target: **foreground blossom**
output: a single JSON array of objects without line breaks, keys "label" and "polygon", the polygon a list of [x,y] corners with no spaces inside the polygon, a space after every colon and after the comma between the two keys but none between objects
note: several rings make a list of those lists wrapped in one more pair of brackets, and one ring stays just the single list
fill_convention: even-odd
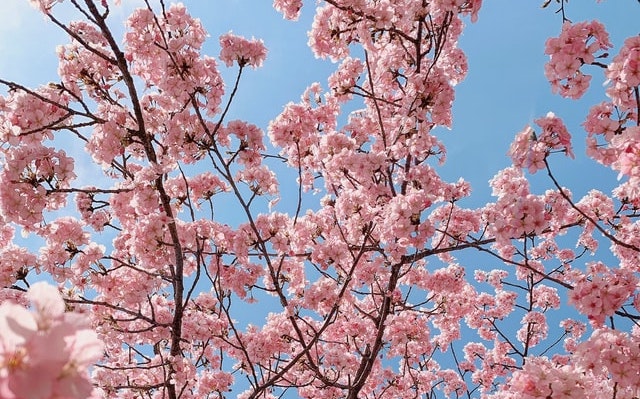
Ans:
[{"label": "foreground blossom", "polygon": [[94,388],[89,379],[88,368],[102,357],[102,344],[97,338],[96,333],[89,329],[86,319],[79,314],[65,313],[65,303],[56,288],[43,282],[38,282],[30,288],[27,295],[32,305],[33,311],[29,311],[22,306],[8,302],[0,305],[0,397],[7,399],[87,398]]}]

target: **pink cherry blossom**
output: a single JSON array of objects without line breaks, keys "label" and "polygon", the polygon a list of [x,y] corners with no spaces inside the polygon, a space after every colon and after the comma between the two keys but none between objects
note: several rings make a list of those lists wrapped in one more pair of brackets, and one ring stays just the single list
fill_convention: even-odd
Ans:
[{"label": "pink cherry blossom", "polygon": [[550,60],[545,67],[545,73],[552,86],[553,90],[563,96],[575,99],[582,97],[588,88],[591,76],[583,74],[580,69],[584,65],[593,63],[596,57],[601,56],[596,52],[608,50],[612,46],[604,26],[598,21],[574,23],[565,22],[562,27],[562,31],[559,37],[549,39],[546,44],[545,53],[550,55]]},{"label": "pink cherry blossom", "polygon": [[85,398],[92,393],[93,387],[88,379],[87,368],[102,356],[102,344],[95,333],[71,314],[64,313],[65,307],[63,300],[56,288],[40,281],[32,286],[27,294],[34,308],[34,312],[30,312],[21,306],[10,303],[0,304],[0,392],[3,398],[48,398],[52,397]]},{"label": "pink cherry blossom", "polygon": [[610,316],[625,302],[629,299],[635,290],[638,282],[638,277],[627,271],[616,269],[610,270],[602,264],[593,264],[589,266],[593,270],[589,273],[590,281],[585,279],[577,284],[569,296],[571,302],[574,303],[580,312],[586,314],[594,324],[599,325],[603,323],[606,317]]},{"label": "pink cherry blossom", "polygon": [[240,36],[235,35],[230,32],[220,37],[220,45],[221,47],[220,58],[228,67],[236,63],[241,67],[248,65],[254,68],[260,67],[266,58],[267,51],[261,40],[254,39],[248,40]]},{"label": "pink cherry blossom", "polygon": [[293,20],[297,20],[299,16],[302,5],[303,5],[301,0],[274,0],[273,5],[275,9],[283,13],[283,17],[287,19]]},{"label": "pink cherry blossom", "polygon": [[632,91],[640,85],[640,66],[638,61],[640,49],[640,41],[637,36],[633,36],[626,39],[619,53],[613,59],[607,70],[606,75],[609,80],[609,87],[606,92],[612,100],[614,104],[625,109],[633,109],[635,106]]},{"label": "pink cherry blossom", "polygon": [[547,156],[553,152],[562,152],[570,157],[574,157],[571,144],[571,137],[561,119],[557,118],[553,113],[549,113],[543,118],[536,119],[535,122],[542,130],[538,133],[530,127],[525,128],[522,132],[518,133],[515,140],[510,147],[509,154],[515,165],[528,169],[529,173],[534,173],[537,171],[545,168],[544,162]]}]

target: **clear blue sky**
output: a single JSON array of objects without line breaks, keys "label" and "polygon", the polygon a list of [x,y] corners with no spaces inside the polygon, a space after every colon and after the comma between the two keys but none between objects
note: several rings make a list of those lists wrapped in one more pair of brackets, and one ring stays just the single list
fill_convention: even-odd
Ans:
[{"label": "clear blue sky", "polygon": [[[585,170],[589,170],[590,181],[609,179],[612,175],[584,157],[584,133],[579,126],[590,105],[603,100],[603,91],[597,78],[600,72],[594,68],[594,86],[585,99],[579,102],[564,100],[552,94],[543,74],[543,65],[547,58],[543,52],[545,39],[560,32],[561,16],[554,13],[555,2],[547,9],[540,9],[541,0],[485,0],[478,23],[468,25],[459,44],[467,52],[470,68],[468,78],[457,87],[453,129],[440,134],[447,145],[448,161],[443,170],[444,175],[454,180],[461,176],[472,182],[474,192],[473,207],[490,200],[487,182],[498,170],[509,164],[505,154],[513,137],[526,123],[551,111],[564,118],[574,137],[577,160],[567,163],[556,157],[554,164],[562,180],[578,194],[587,191]],[[324,83],[332,68],[331,62],[315,60],[306,44],[315,5],[315,1],[306,1],[300,21],[293,23],[285,20],[271,8],[271,0],[189,0],[184,2],[194,15],[202,19],[211,37],[204,50],[213,56],[218,54],[217,36],[230,30],[238,34],[262,38],[269,49],[268,59],[262,69],[245,74],[239,96],[232,110],[234,118],[243,118],[265,128],[269,120],[276,116],[288,101],[297,101],[304,88],[313,81]],[[27,0],[1,0],[0,5],[0,76],[33,85],[56,80],[55,45],[66,42],[65,36],[49,24],[44,23],[44,18],[29,6]],[[589,0],[567,4],[568,16],[574,21],[597,18],[604,22],[610,31],[614,45],[618,48],[626,35],[637,34],[640,5],[634,0],[610,0],[599,3]],[[114,20],[122,17],[142,1],[137,0],[123,0],[124,7],[112,9]]]}]

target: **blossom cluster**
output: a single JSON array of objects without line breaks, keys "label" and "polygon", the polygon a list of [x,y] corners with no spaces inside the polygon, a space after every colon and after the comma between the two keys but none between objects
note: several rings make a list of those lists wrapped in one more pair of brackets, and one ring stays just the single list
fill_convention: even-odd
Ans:
[{"label": "blossom cluster", "polygon": [[274,8],[282,13],[284,18],[291,20],[297,20],[300,14],[300,11],[302,7],[302,0],[274,0],[273,5]]},{"label": "blossom cluster", "polygon": [[545,53],[551,56],[549,61],[545,66],[545,75],[550,82],[554,91],[565,97],[577,99],[583,96],[589,86],[591,76],[581,72],[580,68],[586,64],[591,64],[602,54],[596,54],[600,51],[607,51],[612,45],[609,40],[609,36],[603,24],[597,21],[575,23],[565,22],[559,37],[547,39]]},{"label": "blossom cluster", "polygon": [[578,282],[569,295],[570,302],[574,304],[580,312],[586,315],[596,325],[601,325],[607,317],[612,316],[633,294],[636,289],[638,281],[638,277],[628,270],[622,269],[610,269],[598,261],[598,263],[589,264],[588,272],[589,278]]},{"label": "blossom cluster", "polygon": [[[593,374],[603,381],[602,386],[608,388],[614,384],[619,397],[631,398],[640,394],[640,338],[636,329],[632,334],[609,328],[597,328],[589,338],[577,346],[576,350],[578,367]],[[604,383],[610,378],[613,384]]]},{"label": "blossom cluster", "polygon": [[603,102],[592,107],[584,123],[585,129],[589,135],[587,142],[589,155],[603,164],[619,172],[619,179],[626,175],[631,181],[636,182],[640,176],[640,128],[637,124],[638,117],[637,94],[640,83],[640,68],[638,59],[640,55],[640,40],[635,36],[627,39],[618,53],[609,65],[605,73],[608,85],[607,94],[610,98],[610,102]]},{"label": "blossom cluster", "polygon": [[640,37],[636,35],[627,38],[619,52],[613,59],[607,68],[605,75],[609,81],[609,86],[607,90],[607,94],[612,100],[613,104],[625,110],[632,110],[638,105],[632,91],[640,85]]},{"label": "blossom cluster", "polygon": [[517,134],[515,139],[510,148],[508,154],[511,158],[515,166],[528,169],[529,173],[534,173],[537,171],[545,168],[545,158],[552,152],[557,151],[562,152],[572,158],[574,157],[571,142],[571,136],[561,119],[550,112],[544,117],[535,120],[535,123],[542,129],[538,135],[531,127],[526,127],[523,131]]},{"label": "blossom cluster", "polygon": [[65,303],[56,288],[43,282],[32,285],[27,294],[33,308],[33,313],[18,304],[5,302],[0,305],[0,397],[8,399],[47,399],[51,398],[86,399],[92,394],[93,388],[88,375],[88,368],[102,357],[102,343],[86,323],[85,315],[65,312]]},{"label": "blossom cluster", "polygon": [[[0,195],[0,207],[6,219],[28,228],[35,226],[42,221],[42,211],[59,209],[65,205],[66,201],[64,196],[56,193],[50,194],[47,190],[67,188],[76,176],[74,170],[74,159],[66,154],[65,150],[59,150],[36,143],[27,141],[5,157],[3,167],[0,173],[0,180],[6,187]],[[18,205],[25,199],[29,202],[29,206],[22,206]]]},{"label": "blossom cluster", "polygon": [[502,391],[488,397],[494,399],[513,399],[520,398],[524,399],[559,398],[572,398],[576,397],[594,399],[601,397],[593,384],[593,380],[584,376],[580,371],[571,366],[565,365],[558,365],[545,357],[531,357],[520,371],[515,372],[508,383],[503,386]]},{"label": "blossom cluster", "polygon": [[242,67],[248,65],[254,68],[260,67],[266,58],[267,52],[262,40],[254,39],[249,40],[230,32],[221,36],[219,40],[221,48],[220,54],[220,58],[228,67],[236,63]]}]

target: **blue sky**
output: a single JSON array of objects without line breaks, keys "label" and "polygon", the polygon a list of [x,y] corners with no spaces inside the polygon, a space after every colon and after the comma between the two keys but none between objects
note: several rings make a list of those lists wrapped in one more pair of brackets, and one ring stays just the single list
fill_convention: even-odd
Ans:
[{"label": "blue sky", "polygon": [[[574,137],[577,159],[568,163],[558,157],[553,162],[562,180],[578,194],[586,192],[587,188],[583,183],[610,180],[613,175],[584,157],[584,134],[579,125],[590,106],[604,99],[599,70],[594,67],[594,84],[588,95],[579,102],[562,99],[552,93],[543,73],[543,66],[547,58],[544,54],[544,41],[551,35],[557,35],[561,27],[561,16],[555,13],[555,1],[546,9],[540,9],[541,1],[485,0],[478,23],[468,23],[459,45],[467,52],[470,68],[468,77],[457,88],[454,110],[454,125],[451,131],[443,130],[440,135],[447,145],[448,161],[441,173],[454,180],[461,176],[472,182],[474,193],[473,205],[477,206],[490,199],[487,181],[510,162],[505,155],[513,136],[532,120],[552,111],[564,119]],[[248,120],[264,128],[281,110],[288,101],[296,101],[306,86],[315,80],[324,83],[333,66],[330,61],[316,60],[306,45],[306,35],[312,20],[315,2],[308,1],[298,22],[285,21],[272,7],[269,0],[190,0],[184,2],[193,14],[202,19],[211,37],[204,51],[215,56],[218,52],[217,36],[232,29],[235,33],[264,39],[269,51],[264,68],[245,74],[231,116]],[[33,85],[56,79],[55,46],[66,41],[65,36],[49,24],[44,24],[44,18],[29,6],[27,0],[2,0],[0,8],[0,76]],[[597,18],[604,22],[610,31],[614,45],[618,48],[626,35],[636,34],[637,18],[640,14],[640,5],[631,0],[611,0],[600,3],[586,0],[567,4],[567,15],[574,21]],[[123,0],[124,6],[113,10],[114,21],[122,17],[142,1],[137,0]],[[221,67],[230,79],[234,72]],[[585,181],[585,170],[589,170],[590,182]],[[544,179],[535,178],[546,186]]]}]

